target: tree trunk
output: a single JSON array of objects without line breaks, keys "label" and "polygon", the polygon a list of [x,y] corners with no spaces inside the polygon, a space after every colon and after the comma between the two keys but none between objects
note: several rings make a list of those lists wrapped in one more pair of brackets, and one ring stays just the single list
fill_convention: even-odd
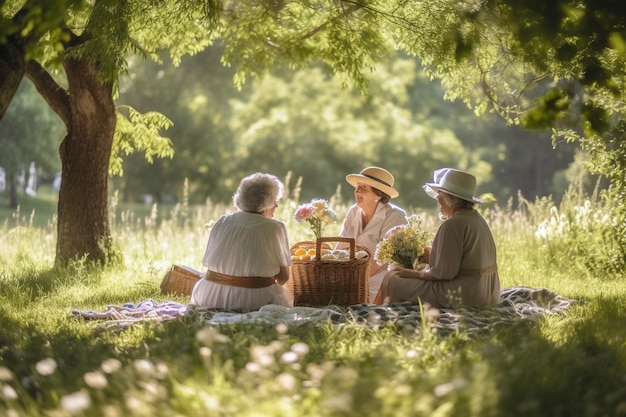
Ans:
[{"label": "tree trunk", "polygon": [[60,154],[62,165],[62,178],[59,192],[56,258],[57,264],[66,264],[70,261],[83,258],[104,263],[110,259],[111,239],[108,215],[108,171],[116,118],[111,83],[100,83],[97,64],[86,60],[68,60],[63,63],[67,75],[71,118],[66,136],[60,146]]},{"label": "tree trunk", "polygon": [[0,43],[0,119],[2,118],[9,106],[24,76],[25,70],[25,65],[24,54],[20,47],[14,43],[11,38],[7,43]]},{"label": "tree trunk", "polygon": [[7,174],[7,184],[9,196],[9,207],[12,209],[17,209],[18,205],[17,192],[17,188],[15,176],[15,172],[10,170]]}]

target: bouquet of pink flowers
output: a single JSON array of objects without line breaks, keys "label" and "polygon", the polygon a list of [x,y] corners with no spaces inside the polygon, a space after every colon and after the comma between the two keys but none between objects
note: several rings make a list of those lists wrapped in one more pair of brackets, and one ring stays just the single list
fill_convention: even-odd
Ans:
[{"label": "bouquet of pink flowers", "polygon": [[322,236],[323,231],[327,224],[333,223],[337,221],[337,214],[333,209],[328,206],[327,200],[315,198],[309,203],[303,204],[298,207],[295,213],[295,219],[299,222],[308,221],[316,239]]},{"label": "bouquet of pink flowers", "polygon": [[379,264],[390,263],[395,263],[405,268],[414,269],[421,269],[419,263],[419,258],[425,253],[425,248],[430,242],[430,235],[426,231],[422,230],[422,221],[420,217],[416,215],[412,215],[408,217],[409,224],[397,226],[389,230],[382,241],[377,244],[374,256]]}]

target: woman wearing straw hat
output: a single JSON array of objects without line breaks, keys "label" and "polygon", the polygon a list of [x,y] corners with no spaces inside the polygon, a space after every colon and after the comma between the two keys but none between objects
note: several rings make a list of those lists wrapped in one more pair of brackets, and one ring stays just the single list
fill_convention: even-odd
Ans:
[{"label": "woman wearing straw hat", "polygon": [[273,219],[277,205],[284,192],[284,184],[272,174],[256,173],[242,179],[233,197],[233,202],[238,211],[221,216],[212,227],[202,262],[208,268],[205,276],[196,283],[193,289],[190,302],[201,307],[244,312],[256,310],[267,304],[274,304],[289,307],[293,306],[293,296],[283,285],[289,278],[289,268],[291,257],[286,226],[283,222]]},{"label": "woman wearing straw hat", "polygon": [[384,278],[378,300],[385,302],[421,301],[437,308],[446,308],[462,306],[480,306],[497,304],[500,300],[500,284],[497,265],[496,247],[491,231],[484,218],[474,209],[474,205],[483,202],[474,196],[476,181],[474,176],[466,172],[449,168],[445,168],[435,171],[434,182],[425,184],[424,189],[428,195],[437,200],[442,215],[445,219],[440,226],[434,238],[432,248],[429,254],[429,268],[420,271],[402,268],[396,265]]},{"label": "woman wearing straw hat", "polygon": [[[364,169],[358,174],[351,174],[346,176],[347,182],[354,187],[355,203],[348,211],[340,232],[341,237],[354,238],[357,245],[364,246],[374,253],[377,243],[381,241],[388,230],[396,226],[408,223],[406,212],[401,208],[391,203],[391,199],[400,195],[394,187],[394,178],[390,172],[380,167],[371,166]],[[382,281],[387,271],[387,265],[378,265],[373,258],[370,262],[369,293],[369,301],[373,300],[379,289]],[[339,248],[346,244],[338,244]]]}]

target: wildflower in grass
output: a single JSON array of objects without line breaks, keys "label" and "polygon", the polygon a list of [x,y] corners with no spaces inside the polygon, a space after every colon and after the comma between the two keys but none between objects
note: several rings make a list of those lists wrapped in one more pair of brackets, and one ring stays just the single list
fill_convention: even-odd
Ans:
[{"label": "wildflower in grass", "polygon": [[169,368],[166,363],[162,362],[160,362],[155,365],[155,377],[160,380],[164,379],[168,376],[169,372]]},{"label": "wildflower in grass", "polygon": [[281,356],[281,362],[287,364],[295,363],[298,359],[298,354],[292,351],[286,351],[288,352],[284,352]]},{"label": "wildflower in grass", "polygon": [[211,348],[204,346],[199,349],[199,351],[200,355],[204,358],[208,358],[211,357],[212,353],[212,352]]},{"label": "wildflower in grass", "polygon": [[284,372],[275,377],[278,383],[284,391],[292,392],[296,390],[297,386],[297,379],[291,373]]},{"label": "wildflower in grass", "polygon": [[142,401],[138,398],[133,395],[130,395],[126,397],[125,402],[126,407],[133,412],[139,414],[140,411],[144,411],[141,409],[144,407]]},{"label": "wildflower in grass", "polygon": [[86,384],[90,387],[94,389],[104,389],[108,385],[108,381],[106,377],[100,372],[94,371],[96,372],[87,372],[84,376],[84,380]]},{"label": "wildflower in grass", "polygon": [[331,361],[326,361],[321,364],[311,363],[307,364],[306,368],[306,372],[309,376],[309,380],[304,382],[303,385],[310,387],[316,387],[320,386],[322,379],[329,373],[334,369],[334,365]]},{"label": "wildflower in grass", "polygon": [[438,385],[434,389],[434,393],[437,397],[441,397],[446,396],[449,394],[462,388],[466,385],[466,381],[461,377],[452,380],[446,383]]},{"label": "wildflower in grass", "polygon": [[2,388],[1,393],[2,391],[2,397],[6,400],[16,400],[18,399],[18,395],[14,388],[12,386],[8,385],[3,385]]},{"label": "wildflower in grass", "polygon": [[122,363],[118,360],[113,358],[109,358],[102,362],[101,367],[102,371],[108,374],[111,374],[117,371],[122,368]]},{"label": "wildflower in grass", "polygon": [[247,364],[246,362],[245,368],[248,372],[253,373],[261,372],[262,368],[258,363],[254,362],[248,362]]},{"label": "wildflower in grass", "polygon": [[71,415],[75,415],[79,414],[87,409],[91,405],[91,401],[90,397],[87,392],[83,391],[79,391],[66,395],[61,398],[60,403],[62,410]]},{"label": "wildflower in grass", "polygon": [[302,356],[306,355],[309,351],[309,347],[306,343],[302,342],[297,342],[292,345],[290,349],[301,357]]},{"label": "wildflower in grass", "polygon": [[217,329],[208,327],[200,330],[196,333],[196,340],[200,343],[206,346],[211,346],[214,342],[221,343],[227,343],[231,340],[229,337],[221,333]]},{"label": "wildflower in grass", "polygon": [[153,403],[163,398],[167,397],[167,392],[165,388],[159,383],[155,381],[149,381],[141,384],[142,392],[144,400],[148,403]]},{"label": "wildflower in grass", "polygon": [[277,333],[282,334],[286,334],[288,330],[288,326],[284,323],[280,323],[276,325],[276,329]]},{"label": "wildflower in grass", "polygon": [[618,226],[616,220],[607,209],[594,203],[589,200],[585,200],[582,205],[574,205],[563,202],[560,208],[550,207],[549,216],[538,225],[535,231],[535,235],[541,245],[537,248],[547,257],[548,261],[560,265],[564,263],[573,263],[582,268],[599,272],[600,270],[615,271],[616,265],[623,264],[620,246],[614,239],[615,231]]},{"label": "wildflower in grass", "polygon": [[314,234],[316,239],[322,237],[324,229],[328,224],[336,222],[338,217],[336,212],[328,206],[328,202],[326,200],[317,198],[308,203],[300,205],[297,209],[294,216],[297,221],[300,222],[306,221],[310,223],[310,227]]},{"label": "wildflower in grass", "polygon": [[133,364],[135,369],[139,374],[149,378],[153,376],[155,372],[155,369],[153,363],[148,360],[142,359],[137,359],[139,360],[135,360]]},{"label": "wildflower in grass", "polygon": [[422,229],[422,219],[416,215],[412,215],[408,217],[408,224],[397,226],[389,230],[382,241],[376,247],[374,257],[380,265],[388,263],[396,263],[404,268],[413,269],[418,269],[419,265],[419,258],[425,253],[425,248],[431,240],[430,234]]},{"label": "wildflower in grass", "polygon": [[268,347],[264,346],[254,346],[251,350],[252,361],[258,364],[263,367],[266,367],[271,365],[275,362],[274,353],[272,349]]},{"label": "wildflower in grass", "polygon": [[36,371],[41,375],[44,376],[48,376],[53,374],[56,370],[57,369],[57,365],[56,361],[52,358],[48,358],[38,362],[35,366]]},{"label": "wildflower in grass", "polygon": [[0,366],[0,381],[8,381],[12,379],[13,379],[13,374],[11,370],[5,367]]}]

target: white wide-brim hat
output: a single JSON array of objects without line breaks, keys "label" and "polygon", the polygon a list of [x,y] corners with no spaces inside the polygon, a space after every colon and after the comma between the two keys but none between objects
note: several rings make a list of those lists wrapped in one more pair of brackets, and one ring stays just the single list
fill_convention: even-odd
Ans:
[{"label": "white wide-brim hat", "polygon": [[476,179],[473,175],[466,172],[450,168],[443,168],[434,171],[434,182],[425,184],[423,188],[428,195],[436,199],[439,191],[441,191],[464,200],[476,203],[484,203],[481,199],[475,197]]},{"label": "white wide-brim hat", "polygon": [[400,193],[393,187],[394,183],[394,178],[390,172],[380,167],[371,166],[366,168],[365,168],[358,174],[350,174],[346,176],[347,182],[354,187],[357,188],[359,184],[366,184],[383,192],[393,198],[397,197]]}]

